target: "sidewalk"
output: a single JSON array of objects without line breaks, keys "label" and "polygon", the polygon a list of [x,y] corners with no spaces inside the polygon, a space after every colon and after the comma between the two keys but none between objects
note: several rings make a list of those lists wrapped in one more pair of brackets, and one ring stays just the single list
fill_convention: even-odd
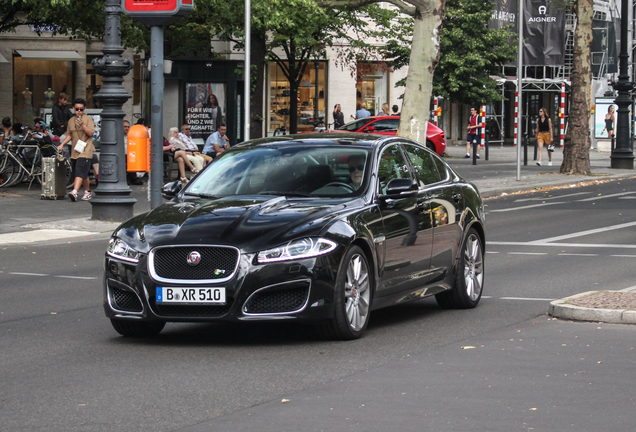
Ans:
[{"label": "sidewalk", "polygon": [[[524,166],[522,152],[520,181],[516,181],[517,171],[517,148],[509,145],[502,147],[497,144],[489,148],[489,160],[485,160],[485,149],[480,149],[480,158],[474,166],[471,159],[465,159],[465,145],[447,147],[446,161],[462,176],[476,185],[484,198],[522,191],[535,191],[542,188],[563,187],[574,187],[594,182],[636,177],[636,170],[619,170],[610,168],[610,153],[590,150],[591,176],[559,174],[564,151],[558,147],[553,154],[553,166],[547,166],[547,153],[544,149],[543,166],[537,166],[533,159],[534,147],[528,147],[528,165]],[[0,245],[11,245],[76,238],[108,238],[119,223],[90,220],[92,213],[91,205],[87,202],[72,203],[67,199],[56,201],[40,200],[40,187],[35,183],[30,191],[25,183],[8,189],[0,189]],[[621,294],[621,307],[610,307],[616,299],[616,294],[604,292],[583,293],[589,298],[595,298],[594,302],[582,304],[580,298],[577,305],[570,299],[561,299],[550,306],[550,313],[555,316],[570,319],[628,323],[636,323],[636,313],[622,313],[627,310],[636,308],[631,301],[636,302],[636,291]],[[138,214],[149,210],[147,183],[142,186],[130,186],[133,197],[137,199],[133,212]]]}]

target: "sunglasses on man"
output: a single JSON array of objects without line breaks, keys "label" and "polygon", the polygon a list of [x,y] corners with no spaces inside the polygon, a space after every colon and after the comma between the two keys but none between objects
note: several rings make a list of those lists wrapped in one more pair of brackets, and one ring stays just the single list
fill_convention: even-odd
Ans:
[{"label": "sunglasses on man", "polygon": [[353,166],[349,166],[349,172],[352,173],[357,170],[358,171],[364,171],[364,165],[362,164],[358,164],[360,165]]}]

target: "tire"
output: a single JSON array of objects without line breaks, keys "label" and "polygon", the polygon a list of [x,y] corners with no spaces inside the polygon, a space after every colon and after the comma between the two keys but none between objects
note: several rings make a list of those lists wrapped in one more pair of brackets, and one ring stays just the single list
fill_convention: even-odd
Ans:
[{"label": "tire", "polygon": [[463,243],[456,273],[453,287],[449,290],[436,295],[436,300],[441,308],[452,309],[467,309],[476,307],[481,298],[483,288],[484,268],[484,249],[480,237],[472,227],[468,232]]},{"label": "tire", "polygon": [[346,253],[343,259],[340,271],[337,277],[334,302],[334,316],[324,324],[323,331],[329,338],[340,340],[351,340],[360,338],[364,333],[369,321],[370,308],[372,297],[372,278],[367,259],[363,251],[358,246],[352,246]]},{"label": "tire", "polygon": [[126,337],[136,337],[143,338],[156,336],[161,332],[165,325],[165,322],[157,321],[148,322],[142,321],[136,321],[115,319],[111,319],[111,323],[114,329],[120,334]]},{"label": "tire", "polygon": [[13,179],[15,169],[14,168],[14,163],[12,159],[8,158],[0,162],[0,187],[4,187],[10,185]]}]

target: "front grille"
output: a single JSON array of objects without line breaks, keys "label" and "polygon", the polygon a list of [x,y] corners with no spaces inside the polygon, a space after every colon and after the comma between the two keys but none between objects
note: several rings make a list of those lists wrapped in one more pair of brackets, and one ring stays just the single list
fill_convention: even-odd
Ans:
[{"label": "front grille", "polygon": [[142,312],[143,308],[140,300],[136,294],[130,291],[121,289],[116,287],[111,287],[112,299],[114,308],[121,311],[132,312]]},{"label": "front grille", "polygon": [[155,305],[154,307],[157,315],[164,317],[220,317],[228,313],[232,305],[233,299],[229,298],[228,297],[226,305],[213,306],[205,305]]},{"label": "front grille", "polygon": [[[229,278],[235,270],[239,259],[239,253],[237,249],[226,247],[200,246],[179,246],[177,247],[170,247],[158,248],[153,251],[153,262],[155,275],[164,280],[219,280]],[[198,265],[192,266],[187,263],[188,256],[195,251],[201,253],[201,259]]]},{"label": "front grille", "polygon": [[252,295],[245,305],[244,311],[249,314],[266,314],[292,312],[301,309],[306,302],[309,294],[309,284],[301,286],[295,286],[283,289],[263,290]]}]

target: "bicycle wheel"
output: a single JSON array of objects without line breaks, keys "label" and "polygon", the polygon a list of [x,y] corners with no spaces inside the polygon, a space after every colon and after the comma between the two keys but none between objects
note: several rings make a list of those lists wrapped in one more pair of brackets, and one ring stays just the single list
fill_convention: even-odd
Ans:
[{"label": "bicycle wheel", "polygon": [[5,157],[0,164],[0,187],[5,187],[10,185],[13,178],[15,169],[14,165],[14,161],[9,157]]}]

